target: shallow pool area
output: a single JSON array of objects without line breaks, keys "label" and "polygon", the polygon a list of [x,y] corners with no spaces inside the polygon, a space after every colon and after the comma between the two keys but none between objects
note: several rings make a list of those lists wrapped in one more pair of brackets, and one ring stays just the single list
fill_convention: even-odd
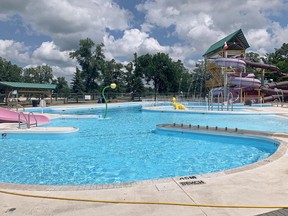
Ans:
[{"label": "shallow pool area", "polygon": [[[75,127],[79,128],[79,132],[59,136],[55,136],[31,134],[27,135],[15,134],[8,134],[2,141],[1,153],[2,157],[0,165],[1,170],[0,181],[21,184],[56,185],[104,184],[135,181],[214,172],[239,167],[253,163],[268,157],[277,150],[278,145],[277,141],[249,137],[219,136],[195,133],[188,134],[169,132],[163,133],[156,129],[156,124],[175,123],[214,125],[250,129],[254,127],[258,128],[261,124],[256,123],[266,122],[260,129],[265,130],[275,129],[276,131],[282,128],[287,130],[287,119],[278,117],[274,115],[255,116],[219,115],[205,115],[201,114],[153,112],[142,111],[140,106],[122,107],[115,106],[109,109],[108,119],[102,119],[96,118],[103,113],[103,108],[63,109],[54,109],[50,112],[69,114],[95,115],[96,117],[86,118],[74,118],[64,117],[53,119],[51,123],[45,127],[61,126]],[[276,129],[275,122],[278,124]]]}]

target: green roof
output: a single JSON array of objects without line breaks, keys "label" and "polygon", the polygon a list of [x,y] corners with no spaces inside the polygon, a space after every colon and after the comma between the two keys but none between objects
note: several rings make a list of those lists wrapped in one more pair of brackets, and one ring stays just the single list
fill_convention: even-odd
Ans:
[{"label": "green roof", "polygon": [[30,83],[14,82],[2,82],[4,81],[0,82],[0,86],[2,86],[14,88],[18,88],[35,89],[48,89],[53,90],[57,87],[56,86],[55,84],[42,84]]},{"label": "green roof", "polygon": [[203,56],[203,57],[216,53],[224,48],[224,44],[226,42],[229,48],[228,49],[240,50],[244,50],[250,47],[241,29],[240,29],[229,35],[217,42],[210,46]]}]

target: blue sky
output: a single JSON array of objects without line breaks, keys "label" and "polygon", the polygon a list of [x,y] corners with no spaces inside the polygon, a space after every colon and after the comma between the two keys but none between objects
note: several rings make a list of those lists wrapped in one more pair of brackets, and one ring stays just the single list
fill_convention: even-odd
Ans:
[{"label": "blue sky", "polygon": [[214,43],[231,33],[241,28],[250,46],[249,51],[257,52],[262,55],[274,51],[274,48],[280,48],[283,43],[288,43],[288,0],[224,0],[220,1],[210,0],[83,0],[24,0],[0,0],[0,56],[13,63],[23,67],[30,67],[45,64],[50,65],[53,69],[53,74],[57,76],[64,76],[69,81],[73,76],[77,62],[69,58],[69,52],[78,48],[79,40],[88,37],[97,43],[104,43],[106,59],[113,58],[122,63],[126,63],[132,60],[135,52],[139,55],[150,53],[164,52],[175,60],[181,59],[187,68],[193,68],[196,62],[202,58],[202,54]]}]

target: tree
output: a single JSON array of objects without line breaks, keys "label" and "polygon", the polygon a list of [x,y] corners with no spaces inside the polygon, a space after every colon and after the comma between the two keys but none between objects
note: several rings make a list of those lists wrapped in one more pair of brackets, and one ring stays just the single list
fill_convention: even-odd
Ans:
[{"label": "tree", "polygon": [[275,65],[283,72],[288,73],[288,43],[284,43],[281,47],[280,49],[275,49],[275,52],[270,54],[267,54],[267,59],[268,63]]},{"label": "tree", "polygon": [[[123,78],[126,85],[126,92],[131,93],[132,100],[133,100],[135,96],[141,96],[145,89],[140,75],[135,73],[134,69],[134,65],[133,62],[131,62],[126,65],[125,66],[125,71],[124,78]],[[136,54],[135,55],[136,57]]]},{"label": "tree", "polygon": [[85,89],[82,78],[81,77],[81,71],[77,68],[79,67],[76,67],[76,71],[72,80],[72,92],[75,93],[80,94],[78,93],[82,94],[85,90]]},{"label": "tree", "polygon": [[87,38],[88,39],[80,40],[79,49],[73,52],[70,52],[70,58],[76,58],[76,59],[81,67],[82,68],[81,72],[81,76],[84,81],[85,85],[85,91],[88,92],[93,92],[97,89],[99,80],[98,79],[103,69],[105,61],[105,57],[103,51],[103,44],[98,44],[95,48],[95,44],[91,39]]},{"label": "tree", "polygon": [[260,55],[257,53],[252,52],[248,52],[247,54],[246,52],[246,59],[250,61],[259,63],[261,59]]},{"label": "tree", "polygon": [[23,82],[32,83],[36,83],[43,84],[52,83],[53,81],[53,76],[52,71],[53,71],[51,67],[47,65],[44,65],[40,66],[28,68],[25,68],[23,71]]},{"label": "tree", "polygon": [[152,84],[154,88],[154,97],[156,101],[157,93],[163,93],[174,92],[174,93],[178,91],[181,79],[182,73],[187,72],[187,70],[184,70],[184,66],[182,65],[181,61],[173,62],[171,58],[167,54],[163,53],[158,53],[154,55],[148,54],[138,57],[135,61],[135,74],[141,74],[145,80],[147,84]]},{"label": "tree", "polygon": [[22,68],[18,67],[17,65],[13,65],[10,61],[8,61],[5,59],[0,57],[0,81],[16,82],[20,82],[21,80],[21,78]]},{"label": "tree", "polygon": [[119,92],[123,92],[125,83],[122,68],[123,70],[123,66],[121,63],[117,63],[113,58],[111,61],[107,61],[106,60],[104,69],[102,72],[103,84],[102,88],[103,87],[112,83],[116,83],[117,84],[117,88],[116,91]]},{"label": "tree", "polygon": [[65,79],[64,77],[58,77],[57,79],[53,81],[53,84],[56,84],[56,87],[54,92],[57,93],[68,95],[70,93],[70,89],[68,85],[68,83]]}]

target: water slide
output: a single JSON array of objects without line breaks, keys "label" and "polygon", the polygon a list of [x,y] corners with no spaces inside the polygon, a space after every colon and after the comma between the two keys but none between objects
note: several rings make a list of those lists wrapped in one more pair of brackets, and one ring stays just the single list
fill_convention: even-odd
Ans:
[{"label": "water slide", "polygon": [[[227,78],[230,85],[235,87],[233,88],[239,95],[240,89],[240,88],[245,89],[250,89],[258,88],[262,85],[260,80],[255,78],[254,74],[248,74],[248,75],[244,77],[240,77],[233,75],[235,74],[230,75]],[[244,72],[244,70],[246,66],[246,62],[240,59],[224,58],[219,58],[215,60],[215,64],[220,67],[233,68],[235,72],[239,74],[239,73]],[[216,88],[213,88],[212,91],[214,96],[218,95],[220,92],[224,93],[224,87],[220,87]]]},{"label": "water slide", "polygon": [[[18,123],[19,119],[19,113],[8,109],[0,108],[0,123]],[[36,119],[38,125],[45,124],[50,122],[50,119],[47,117],[43,115],[33,114],[33,116],[31,115],[30,116],[30,124],[34,124],[36,123],[35,120]],[[20,121],[21,123],[25,123],[26,122],[28,118],[28,114],[21,114],[20,117]],[[34,116],[35,116],[35,118],[33,117]]]},{"label": "water slide", "polygon": [[[261,81],[255,78],[253,74],[248,74],[247,76],[243,77],[238,77],[233,75],[229,75],[229,82],[230,84],[242,87],[248,87],[259,88],[261,85]],[[237,71],[238,73],[243,72],[246,66],[246,62],[240,59],[224,58],[219,58],[215,60],[215,63],[217,66],[229,68],[234,68],[236,73]]]},{"label": "water slide", "polygon": [[[279,99],[279,96],[282,96],[282,93],[284,98],[288,98],[288,81],[282,81],[284,82],[270,83],[265,85],[261,87],[261,92],[262,92],[271,96],[268,96],[264,97],[264,101],[266,102],[276,100],[274,99]],[[246,65],[250,67],[266,69],[277,73],[280,75],[286,75],[286,74],[281,72],[277,66],[266,64],[253,62],[243,59],[242,59],[246,64]]]},{"label": "water slide", "polygon": [[[281,81],[283,82],[271,83],[267,84],[262,87],[261,88],[261,92],[271,95],[269,96],[264,97],[264,101],[266,102],[276,100],[274,99],[279,99],[279,97],[282,97],[282,93],[284,98],[288,98],[288,85],[288,81]],[[287,90],[283,89],[281,88],[286,88]]]},{"label": "water slide", "polygon": [[[264,98],[265,101],[270,101],[279,98],[279,95],[283,95],[285,98],[288,97],[288,90],[284,90],[288,88],[288,81],[281,82],[275,83],[267,84],[261,87],[261,81],[258,79],[254,78],[254,74],[249,74],[245,77],[243,77],[229,76],[229,80],[230,84],[243,88],[243,87],[252,88],[260,88],[263,93],[271,95]],[[272,65],[260,63],[252,62],[248,60],[244,59],[234,59],[220,58],[215,60],[215,64],[218,66],[225,67],[229,68],[230,67],[237,69],[234,71],[238,72],[242,72],[243,70],[246,66],[256,68],[260,68],[265,69],[276,72],[280,75],[281,75],[285,74],[281,72],[278,67]],[[215,88],[215,93],[216,93],[222,90],[224,88],[222,87],[218,88]]]},{"label": "water slide", "polygon": [[256,68],[260,68],[269,70],[274,71],[280,72],[279,68],[276,66],[268,64],[260,63],[252,62],[248,60],[244,59],[240,59],[246,63],[246,66]]}]

